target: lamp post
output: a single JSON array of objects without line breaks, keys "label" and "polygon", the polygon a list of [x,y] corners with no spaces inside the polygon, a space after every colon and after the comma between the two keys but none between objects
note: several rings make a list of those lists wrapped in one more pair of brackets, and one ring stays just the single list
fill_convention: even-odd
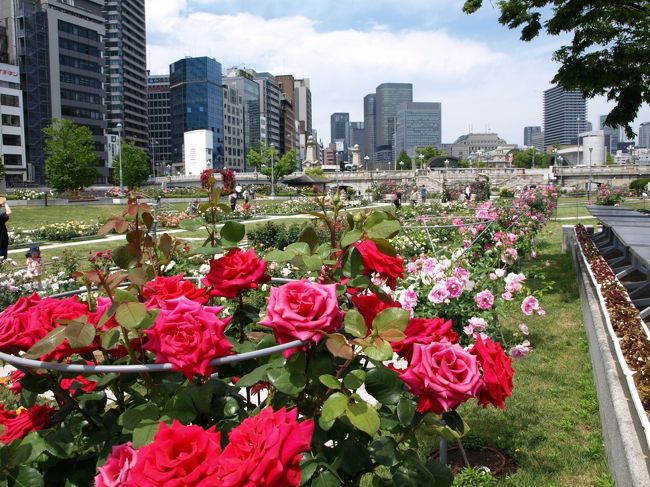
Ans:
[{"label": "lamp post", "polygon": [[405,161],[401,161],[399,162],[400,168],[400,170],[403,170],[404,162]]},{"label": "lamp post", "polygon": [[124,196],[123,172],[122,157],[122,130],[123,126],[122,123],[118,123],[116,126],[118,133],[118,139],[119,161],[120,183],[119,193],[120,191],[120,197]]},{"label": "lamp post", "polygon": [[424,157],[423,153],[420,153],[418,157],[420,161],[420,169],[424,169],[423,166]]},{"label": "lamp post", "polygon": [[591,198],[591,154],[594,149],[593,147],[589,147],[589,185],[587,188],[587,200],[588,202]]},{"label": "lamp post", "polygon": [[366,172],[367,171],[369,170],[369,161],[370,159],[368,155],[367,154],[364,158]]},{"label": "lamp post", "polygon": [[275,198],[276,194],[275,194],[274,169],[274,151],[275,145],[276,144],[272,143],[270,144],[271,150],[271,198]]},{"label": "lamp post", "polygon": [[160,142],[156,139],[152,139],[152,160],[151,160],[153,172],[154,172],[154,178],[157,177],[157,169],[156,156],[156,147],[159,143]]},{"label": "lamp post", "polygon": [[167,164],[167,175],[170,176],[172,175],[172,168],[171,164]]}]

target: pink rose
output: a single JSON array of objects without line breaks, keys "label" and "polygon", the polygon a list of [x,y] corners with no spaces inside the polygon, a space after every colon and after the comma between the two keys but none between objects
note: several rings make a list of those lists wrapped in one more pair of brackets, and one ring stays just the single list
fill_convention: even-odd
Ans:
[{"label": "pink rose", "polygon": [[449,296],[454,299],[459,297],[462,294],[464,285],[457,277],[452,277],[446,280],[446,287],[449,292]]},{"label": "pink rose", "polygon": [[491,309],[494,303],[494,297],[488,289],[484,291],[480,292],[475,296],[475,301],[481,310],[487,310]]},{"label": "pink rose", "polygon": [[[321,332],[334,333],[341,327],[344,313],[340,312],[336,288],[336,284],[317,284],[304,279],[299,281],[291,282],[280,287],[271,288],[266,317],[258,324],[272,328],[278,343],[286,343],[296,340],[314,340],[317,344],[322,338]],[[292,351],[287,351],[284,355],[291,355]]]},{"label": "pink rose", "polygon": [[441,283],[436,284],[430,292],[428,296],[429,299],[432,303],[437,304],[443,303],[449,296],[450,294],[445,283],[439,282]]},{"label": "pink rose", "polygon": [[528,316],[532,316],[536,310],[537,312],[540,308],[538,300],[534,296],[530,295],[523,299],[521,306],[522,312]]},{"label": "pink rose", "polygon": [[530,346],[530,342],[526,339],[522,344],[512,347],[509,352],[510,356],[516,359],[522,359],[527,357],[532,350]]},{"label": "pink rose", "polygon": [[511,301],[513,300],[513,296],[511,292],[507,291],[501,294],[503,300],[504,299],[506,301]]},{"label": "pink rose", "polygon": [[526,336],[529,335],[529,330],[526,324],[522,323],[518,325],[519,330],[523,333],[522,334]]},{"label": "pink rose", "polygon": [[417,411],[423,413],[430,411],[439,414],[452,410],[470,398],[475,397],[480,389],[484,386],[478,368],[476,357],[468,353],[459,345],[444,341],[431,343],[427,345],[415,345],[413,349],[413,356],[408,368],[400,376],[407,386],[410,392],[419,399]]},{"label": "pink rose", "polygon": [[149,339],[143,348],[156,353],[156,363],[172,363],[174,370],[181,372],[190,380],[197,374],[207,377],[215,370],[209,364],[212,359],[232,354],[232,346],[224,333],[231,317],[222,320],[217,317],[224,307],[206,307],[183,296],[164,303],[153,327],[145,332]]},{"label": "pink rose", "polygon": [[113,446],[111,454],[104,465],[98,469],[98,474],[95,478],[95,487],[119,487],[125,485],[130,485],[130,471],[135,465],[137,458],[137,453],[132,447],[132,443],[128,442],[124,444]]},{"label": "pink rose", "polygon": [[452,271],[452,275],[460,280],[463,284],[467,283],[468,280],[469,282],[469,272],[465,269],[461,267],[457,267]]}]

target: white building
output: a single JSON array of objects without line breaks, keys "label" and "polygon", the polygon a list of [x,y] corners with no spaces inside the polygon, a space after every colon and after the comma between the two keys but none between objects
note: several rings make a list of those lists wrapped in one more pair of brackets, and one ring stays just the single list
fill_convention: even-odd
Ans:
[{"label": "white building", "polygon": [[581,164],[592,165],[605,165],[607,158],[608,147],[606,146],[605,133],[603,130],[596,130],[594,131],[584,132],[579,134],[579,137],[581,149]]},{"label": "white building", "polygon": [[244,139],[244,107],[243,98],[240,92],[234,87],[227,85],[223,85],[223,107],[224,129],[224,167],[233,169],[240,172],[244,170],[244,158],[245,154]]},{"label": "white building", "polygon": [[202,171],[213,167],[213,134],[212,130],[206,130],[203,129],[199,130],[189,131],[184,133],[184,167],[186,176],[196,175],[200,175]]},{"label": "white building", "polygon": [[0,152],[6,169],[6,180],[9,184],[34,179],[28,177],[28,167],[26,159],[23,108],[23,96],[20,86],[20,72],[18,66],[0,63],[0,112],[1,116],[0,133]]}]

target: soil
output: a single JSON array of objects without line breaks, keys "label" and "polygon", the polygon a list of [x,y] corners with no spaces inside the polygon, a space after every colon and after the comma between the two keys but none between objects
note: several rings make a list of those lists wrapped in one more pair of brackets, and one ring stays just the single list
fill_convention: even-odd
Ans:
[{"label": "soil", "polygon": [[[491,448],[467,448],[466,446],[465,450],[470,466],[475,467],[487,467],[494,476],[501,476],[512,473],[516,470],[516,465],[510,461],[499,451]],[[454,474],[457,474],[466,466],[461,451],[458,447],[451,447],[448,452],[448,463]],[[434,452],[434,458],[438,458],[438,452]]]}]

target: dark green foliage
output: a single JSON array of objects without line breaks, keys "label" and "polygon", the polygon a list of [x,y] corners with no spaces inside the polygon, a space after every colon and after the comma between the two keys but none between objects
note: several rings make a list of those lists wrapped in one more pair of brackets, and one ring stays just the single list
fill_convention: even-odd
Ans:
[{"label": "dark green foliage", "polygon": [[[122,168],[124,185],[128,188],[141,186],[149,177],[151,173],[150,166],[148,160],[147,154],[143,149],[136,146],[131,142],[123,141],[121,148],[123,159]],[[119,154],[114,162],[114,169],[113,178],[116,185],[120,183],[120,167],[119,163],[120,157]]]},{"label": "dark green foliage", "polygon": [[[302,230],[309,224],[297,224],[287,225],[270,222],[268,222],[263,225],[257,226],[247,231],[247,237],[249,241],[249,246],[259,249],[264,249],[275,248],[282,250],[287,246],[298,241]],[[317,229],[317,235],[319,243],[327,242],[327,237],[324,231]]]}]

